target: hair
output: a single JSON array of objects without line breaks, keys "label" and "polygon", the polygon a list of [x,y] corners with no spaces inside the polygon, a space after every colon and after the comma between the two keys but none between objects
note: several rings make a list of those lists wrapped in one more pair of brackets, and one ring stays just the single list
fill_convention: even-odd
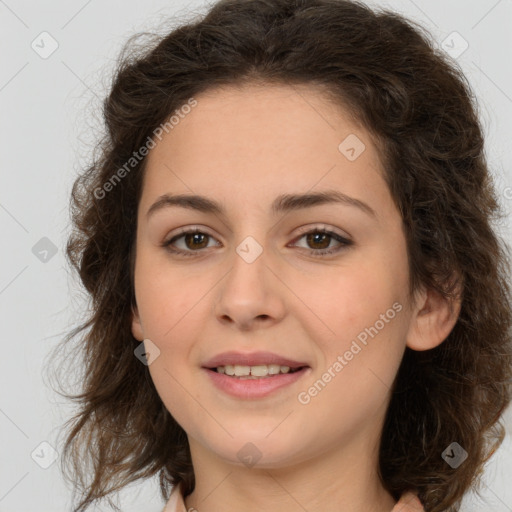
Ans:
[{"label": "hair", "polygon": [[[66,441],[62,455],[64,468],[83,498],[74,512],[81,512],[97,501],[108,497],[132,482],[158,475],[162,497],[168,500],[172,486],[180,484],[185,496],[194,491],[195,479],[186,433],[163,405],[146,367],[133,354],[138,342],[131,333],[131,316],[135,300],[133,278],[137,209],[141,194],[146,157],[139,160],[113,184],[112,178],[177,110],[200,93],[222,87],[259,83],[310,87],[328,96],[369,132],[380,153],[387,185],[401,215],[409,259],[410,293],[424,286],[449,300],[460,296],[461,308],[456,324],[444,342],[432,350],[414,351],[407,347],[394,382],[380,442],[378,477],[396,500],[409,489],[417,493],[427,512],[458,511],[465,491],[478,489],[484,465],[503,441],[505,430],[500,418],[511,399],[512,378],[510,264],[507,248],[491,224],[502,215],[484,153],[484,140],[476,102],[469,85],[458,65],[438,49],[425,28],[393,12],[373,10],[359,2],[344,0],[220,0],[199,18],[185,22],[139,52],[130,47],[138,36],[130,38],[119,57],[109,93],[103,104],[105,135],[97,144],[95,157],[74,181],[71,200],[72,231],[67,242],[67,257],[87,293],[91,304],[82,323],[62,340],[67,347],[76,337],[83,375],[79,394],[65,395],[78,403],[78,411],[66,424]],[[442,452],[455,441],[467,451],[467,459],[455,470],[442,459]]]}]

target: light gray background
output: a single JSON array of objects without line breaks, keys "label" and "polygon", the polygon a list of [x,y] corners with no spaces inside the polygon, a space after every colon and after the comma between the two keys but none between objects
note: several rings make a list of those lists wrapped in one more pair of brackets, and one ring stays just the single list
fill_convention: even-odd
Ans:
[{"label": "light gray background", "polygon": [[[1,116],[0,151],[2,184],[0,190],[0,221],[2,232],[2,264],[0,268],[0,306],[3,355],[0,359],[2,382],[0,398],[0,512],[25,512],[32,509],[42,512],[70,511],[70,491],[62,481],[57,462],[44,469],[34,461],[50,461],[50,448],[39,443],[47,442],[60,452],[57,436],[59,427],[71,411],[49,387],[43,375],[49,351],[73,323],[82,304],[76,296],[77,284],[71,280],[64,257],[68,223],[69,192],[75,174],[87,160],[100,118],[101,104],[114,62],[123,43],[133,33],[162,27],[163,19],[178,15],[178,20],[206,9],[205,1],[78,1],[50,0],[43,2],[0,1],[0,34],[2,53],[0,76],[0,96]],[[469,46],[456,60],[464,70],[480,102],[482,119],[487,133],[487,152],[507,214],[499,226],[507,240],[511,244],[512,170],[511,136],[512,132],[512,0],[494,0],[389,0],[367,2],[396,10],[420,22],[431,31],[440,47],[459,49],[465,40]],[[512,443],[510,434],[488,466],[483,494],[486,504],[478,503],[470,495],[463,512],[489,511],[498,512],[512,511]],[[154,479],[142,485],[133,485],[121,497],[122,511],[160,512],[162,505]],[[57,247],[56,255],[48,253],[46,262],[41,261],[32,249],[45,236]],[[50,40],[46,38],[43,50],[40,35],[45,30],[58,42],[58,50],[44,59],[31,47],[33,40],[41,52],[50,49]],[[505,418],[512,431],[512,411]]]}]

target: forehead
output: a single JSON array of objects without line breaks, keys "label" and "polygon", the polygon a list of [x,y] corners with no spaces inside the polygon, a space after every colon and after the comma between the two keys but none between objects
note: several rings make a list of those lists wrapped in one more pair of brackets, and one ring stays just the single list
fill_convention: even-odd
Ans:
[{"label": "forehead", "polygon": [[[203,150],[208,149],[211,157],[215,149],[225,157],[235,154],[239,157],[242,153],[248,156],[291,156],[293,150],[299,159],[301,154],[313,148],[330,153],[338,147],[340,135],[358,132],[361,138],[368,139],[366,132],[354,123],[342,106],[329,101],[326,95],[319,89],[311,86],[247,84],[243,86],[224,87],[207,91],[196,98],[197,104],[187,115],[181,117],[179,124],[172,129],[173,137],[167,137],[170,146],[179,146],[196,142],[201,144]],[[200,156],[197,152],[190,152],[189,157]]]},{"label": "forehead", "polygon": [[374,196],[374,200],[385,199],[387,187],[382,177],[382,168],[377,149],[366,131],[353,121],[340,105],[332,103],[320,89],[305,86],[269,85],[252,84],[241,87],[224,87],[208,91],[194,98],[198,103],[172,127],[148,154],[145,173],[143,199],[167,192],[214,194],[219,200],[229,202],[254,200],[251,205],[263,205],[279,194],[326,188],[335,188],[346,194],[358,196],[365,190]]}]

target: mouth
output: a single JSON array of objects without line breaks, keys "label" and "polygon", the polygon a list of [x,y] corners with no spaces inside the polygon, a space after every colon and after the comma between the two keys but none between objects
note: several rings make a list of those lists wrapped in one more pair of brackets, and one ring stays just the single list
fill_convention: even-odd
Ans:
[{"label": "mouth", "polygon": [[240,400],[263,399],[278,393],[291,392],[293,385],[313,371],[307,363],[293,360],[289,358],[268,352],[243,353],[239,352],[226,352],[214,357],[205,363],[202,367],[211,383],[219,390],[225,394]]},{"label": "mouth", "polygon": [[297,361],[285,356],[266,351],[251,352],[229,351],[217,355],[205,362],[202,367],[212,384],[223,393],[235,398],[244,400],[253,399],[262,399],[280,392],[289,391],[298,380],[312,372],[312,368],[305,362]]},{"label": "mouth", "polygon": [[241,379],[245,380],[252,379],[265,379],[272,378],[279,375],[292,374],[309,367],[305,366],[291,367],[286,365],[272,364],[261,364],[252,366],[244,365],[227,365],[208,368],[207,369],[216,373],[237,379]]}]

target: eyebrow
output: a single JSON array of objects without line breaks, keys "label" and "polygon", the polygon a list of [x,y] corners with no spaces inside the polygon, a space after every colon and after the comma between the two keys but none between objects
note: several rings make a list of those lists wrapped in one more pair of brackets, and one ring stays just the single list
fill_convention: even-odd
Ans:
[{"label": "eyebrow", "polygon": [[[348,206],[354,207],[373,217],[377,218],[377,214],[369,205],[362,201],[335,190],[327,190],[323,192],[299,194],[284,194],[277,197],[273,202],[271,206],[272,215],[276,215],[284,213],[326,204],[342,204]],[[182,194],[176,195],[164,194],[155,201],[148,210],[146,216],[148,218],[156,212],[166,208],[175,206],[221,216],[225,216],[225,210],[221,203],[201,195],[194,195]]]}]

